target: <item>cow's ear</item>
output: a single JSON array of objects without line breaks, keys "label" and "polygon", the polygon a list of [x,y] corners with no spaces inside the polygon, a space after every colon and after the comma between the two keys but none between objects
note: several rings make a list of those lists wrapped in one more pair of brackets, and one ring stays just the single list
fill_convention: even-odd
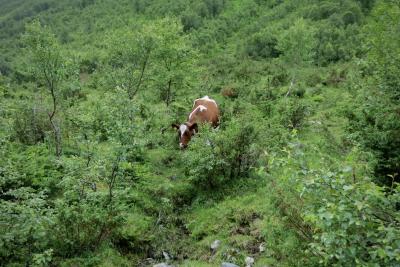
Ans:
[{"label": "cow's ear", "polygon": [[173,128],[179,129],[180,127],[178,124],[174,123],[172,123],[171,126]]},{"label": "cow's ear", "polygon": [[198,127],[197,123],[194,123],[189,126],[189,130],[195,130],[195,132],[198,132]]}]

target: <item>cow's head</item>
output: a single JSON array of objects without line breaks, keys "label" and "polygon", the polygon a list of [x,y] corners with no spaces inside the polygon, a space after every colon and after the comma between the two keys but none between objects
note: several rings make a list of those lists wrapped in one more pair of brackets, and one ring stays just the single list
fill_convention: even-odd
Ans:
[{"label": "cow's head", "polygon": [[180,125],[176,124],[172,124],[172,127],[178,129],[179,145],[181,149],[186,148],[192,136],[196,133],[197,133],[198,129],[197,123],[185,123]]}]

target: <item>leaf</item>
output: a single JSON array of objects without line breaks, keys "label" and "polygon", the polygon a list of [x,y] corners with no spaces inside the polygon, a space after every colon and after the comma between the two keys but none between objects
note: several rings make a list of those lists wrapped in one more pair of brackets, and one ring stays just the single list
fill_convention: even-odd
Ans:
[{"label": "leaf", "polygon": [[342,187],[344,188],[343,189],[346,191],[352,190],[354,187],[353,185],[346,185]]}]

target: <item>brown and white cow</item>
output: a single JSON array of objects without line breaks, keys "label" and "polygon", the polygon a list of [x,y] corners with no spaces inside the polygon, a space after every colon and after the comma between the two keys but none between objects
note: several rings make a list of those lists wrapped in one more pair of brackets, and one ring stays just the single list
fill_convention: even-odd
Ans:
[{"label": "brown and white cow", "polygon": [[180,125],[176,124],[171,125],[178,130],[179,138],[179,145],[181,149],[186,147],[191,139],[192,136],[198,132],[198,123],[210,123],[213,127],[217,127],[219,122],[219,110],[217,104],[215,100],[211,99],[207,96],[202,97],[204,98],[196,99],[191,112],[188,117],[188,121]]}]

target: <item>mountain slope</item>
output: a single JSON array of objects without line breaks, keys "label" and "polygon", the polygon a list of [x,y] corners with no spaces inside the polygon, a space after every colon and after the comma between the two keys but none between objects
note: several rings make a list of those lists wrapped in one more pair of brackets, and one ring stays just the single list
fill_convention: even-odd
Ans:
[{"label": "mountain slope", "polygon": [[[0,1],[0,187],[0,261],[7,266],[33,265],[88,266],[150,266],[162,262],[180,266],[218,266],[225,261],[244,266],[251,256],[255,266],[333,266],[376,265],[395,266],[398,261],[399,242],[398,190],[395,173],[380,172],[380,165],[394,171],[396,158],[384,153],[388,143],[396,144],[396,67],[396,35],[387,30],[380,39],[370,28],[398,29],[387,25],[396,25],[396,5],[382,1],[352,1],[207,0],[197,1],[142,0]],[[216,100],[221,111],[220,126],[216,131],[204,124],[185,150],[179,150],[175,132],[169,125],[184,122],[191,110],[193,99],[207,95]],[[383,13],[387,15],[385,22],[378,22]]]}]

